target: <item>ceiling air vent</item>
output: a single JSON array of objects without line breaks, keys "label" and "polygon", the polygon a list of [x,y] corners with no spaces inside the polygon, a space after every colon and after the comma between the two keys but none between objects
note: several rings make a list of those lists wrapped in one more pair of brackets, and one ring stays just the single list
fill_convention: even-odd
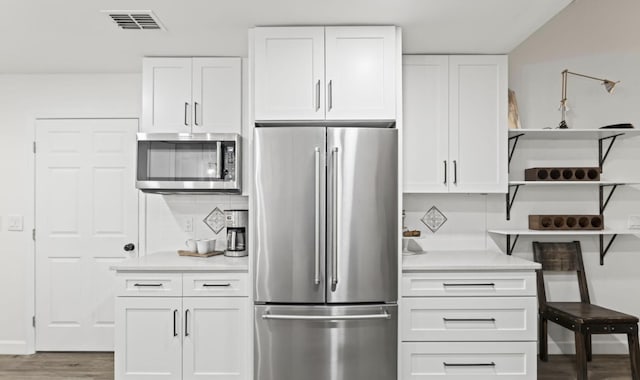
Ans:
[{"label": "ceiling air vent", "polygon": [[153,12],[148,10],[142,10],[140,11],[100,11],[103,13],[107,14],[118,27],[125,30],[165,30]]}]

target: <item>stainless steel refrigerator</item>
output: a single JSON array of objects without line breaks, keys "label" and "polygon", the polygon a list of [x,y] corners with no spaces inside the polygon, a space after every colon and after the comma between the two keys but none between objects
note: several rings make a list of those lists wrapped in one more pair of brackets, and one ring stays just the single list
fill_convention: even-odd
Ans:
[{"label": "stainless steel refrigerator", "polygon": [[388,380],[396,378],[397,366],[398,186],[398,167],[397,130],[393,128],[289,126],[275,127],[256,127],[254,140],[256,241],[254,258],[255,332],[255,380]]}]

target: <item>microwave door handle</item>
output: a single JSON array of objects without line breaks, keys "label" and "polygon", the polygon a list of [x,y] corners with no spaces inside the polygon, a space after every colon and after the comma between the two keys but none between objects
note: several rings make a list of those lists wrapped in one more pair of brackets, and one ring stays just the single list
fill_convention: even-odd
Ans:
[{"label": "microwave door handle", "polygon": [[314,284],[319,286],[320,282],[320,213],[320,176],[320,152],[318,147],[315,147],[314,155],[315,157],[315,220],[314,231],[315,235],[314,248]]},{"label": "microwave door handle", "polygon": [[218,179],[222,179],[221,175],[222,171],[223,157],[222,146],[222,142],[217,140],[216,145],[216,163],[215,168],[214,177]]}]

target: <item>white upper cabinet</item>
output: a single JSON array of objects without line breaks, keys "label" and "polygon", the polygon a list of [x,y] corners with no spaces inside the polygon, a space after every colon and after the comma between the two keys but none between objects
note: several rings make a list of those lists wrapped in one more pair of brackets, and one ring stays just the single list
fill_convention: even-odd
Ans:
[{"label": "white upper cabinet", "polygon": [[448,99],[449,90],[448,77],[448,56],[403,56],[403,63],[403,144],[404,148],[403,163],[404,172],[403,181],[403,192],[417,193],[426,192],[448,192],[448,177],[447,179],[449,141],[448,120],[449,116]]},{"label": "white upper cabinet", "polygon": [[266,27],[255,29],[254,37],[255,105],[255,120],[324,120],[324,27]]},{"label": "white upper cabinet", "polygon": [[507,56],[450,56],[449,69],[450,77],[449,106],[450,114],[449,157],[454,166],[454,181],[451,192],[474,193],[506,193],[508,189],[508,160],[507,156],[508,138],[508,76]]},{"label": "white upper cabinet", "polygon": [[404,192],[415,193],[451,192],[464,193],[505,193],[508,187],[507,168],[507,56],[405,56],[403,60],[404,143]]},{"label": "white upper cabinet", "polygon": [[189,119],[190,115],[191,95],[191,58],[144,58],[143,63],[143,96],[142,123],[141,130],[147,132],[190,132],[191,125]]},{"label": "white upper cabinet", "polygon": [[241,133],[241,87],[241,58],[173,58],[145,58],[143,62],[143,97],[142,132],[188,132]]},{"label": "white upper cabinet", "polygon": [[396,60],[395,27],[391,26],[383,27],[325,27],[325,43],[326,61],[325,74],[327,96],[326,119],[337,120],[352,120],[383,119],[392,120],[396,118],[396,92],[395,77]]},{"label": "white upper cabinet", "polygon": [[392,26],[372,27],[261,27],[254,29],[254,55],[253,59],[255,78],[254,83],[255,121],[289,120],[394,120],[396,116],[395,108],[396,98],[396,28]]}]

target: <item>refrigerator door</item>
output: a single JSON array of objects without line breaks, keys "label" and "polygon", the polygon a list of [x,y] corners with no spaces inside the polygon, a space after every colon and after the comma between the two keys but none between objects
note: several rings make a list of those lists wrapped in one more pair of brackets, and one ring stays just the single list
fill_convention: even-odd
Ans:
[{"label": "refrigerator door", "polygon": [[327,303],[393,302],[397,301],[398,237],[398,146],[396,129],[364,128],[328,128],[327,135],[328,182],[327,227]]},{"label": "refrigerator door", "polygon": [[255,301],[274,303],[323,303],[325,299],[324,275],[325,271],[325,177],[326,129],[313,127],[263,127],[255,129],[255,175],[255,216],[256,224],[255,243]]},{"label": "refrigerator door", "polygon": [[280,306],[258,305],[255,308],[255,349],[254,368],[255,380],[384,380],[395,379],[397,374],[397,305],[339,306]]}]

